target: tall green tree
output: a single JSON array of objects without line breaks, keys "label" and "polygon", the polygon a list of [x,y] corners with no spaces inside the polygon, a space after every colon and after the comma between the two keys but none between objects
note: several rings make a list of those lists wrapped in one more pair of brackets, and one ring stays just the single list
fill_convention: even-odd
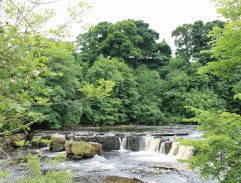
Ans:
[{"label": "tall green tree", "polygon": [[132,107],[136,100],[138,96],[136,89],[136,81],[135,81],[132,69],[126,64],[122,61],[114,58],[113,59],[101,58],[99,60],[95,61],[94,65],[89,69],[86,77],[87,81],[91,82],[95,82],[101,78],[108,80],[112,79],[115,83],[115,86],[110,94],[110,96],[102,100],[97,101],[90,106],[84,106],[87,107],[83,110],[85,111],[84,116],[87,119],[82,119],[82,121],[86,120],[90,123],[96,125],[108,125],[121,124],[125,123],[129,121]]},{"label": "tall green tree", "polygon": [[[79,90],[83,85],[82,69],[79,65],[74,59],[73,53],[76,49],[72,43],[66,43],[59,41],[55,41],[47,40],[44,48],[39,50],[39,54],[43,56],[48,57],[48,62],[45,64],[54,71],[58,75],[54,75],[42,78],[42,79],[38,84],[50,92],[44,96],[43,94],[42,97],[46,97],[53,104],[45,106],[41,105],[37,105],[33,106],[35,111],[43,113],[46,117],[44,121],[45,124],[52,128],[58,128],[64,125],[72,125],[80,123],[81,110],[82,108],[80,103],[73,101],[79,100],[84,97]],[[37,96],[41,96],[40,92]],[[64,100],[68,103],[63,103]],[[36,93],[32,94],[36,96]]]},{"label": "tall green tree", "polygon": [[223,28],[225,23],[223,21],[217,20],[212,21],[208,22],[205,25],[203,21],[199,20],[200,21],[196,21],[192,24],[185,24],[181,26],[179,26],[174,30],[172,32],[172,37],[175,37],[176,53],[177,56],[181,56],[187,59],[188,60],[193,59],[197,61],[197,60],[201,63],[205,64],[210,61],[211,61],[211,57],[210,53],[207,52],[203,53],[200,51],[205,51],[210,50],[211,47],[209,43],[211,40],[209,36],[209,32],[214,28],[212,27],[218,27]]},{"label": "tall green tree", "polygon": [[102,22],[91,28],[87,33],[81,34],[78,36],[78,40],[79,46],[81,53],[79,57],[81,60],[89,62],[89,66],[90,65],[101,56],[107,58],[120,58],[124,60],[128,64],[136,67],[141,64],[145,64],[151,67],[160,67],[160,65],[170,59],[171,55],[171,48],[166,42],[158,43],[157,42],[159,38],[159,34],[155,31],[149,28],[149,24],[142,21],[127,20],[123,20],[114,24],[106,22]]},{"label": "tall green tree", "polygon": [[163,86],[165,82],[161,79],[158,71],[149,69],[145,66],[141,66],[136,69],[135,76],[137,84],[137,91],[139,95],[138,99],[134,104],[133,108],[131,109],[132,115],[132,121],[136,122],[137,124],[148,125],[161,124],[163,121],[163,117],[164,115],[162,111],[162,95],[164,88]]},{"label": "tall green tree", "polygon": [[[72,78],[72,86],[68,88],[67,85],[59,87],[50,86],[51,80],[57,81],[59,76],[66,74],[62,82],[72,74],[71,78],[77,72],[71,73],[66,66],[70,66],[73,60],[69,51],[73,45],[64,43],[60,41],[69,22],[79,18],[82,14],[82,10],[86,8],[86,4],[82,2],[73,8],[69,7],[70,18],[65,25],[61,25],[55,30],[50,30],[50,35],[42,30],[44,24],[55,15],[52,10],[45,10],[42,12],[36,9],[41,5],[41,1],[17,1],[7,0],[1,3],[1,9],[0,32],[0,38],[1,42],[0,49],[0,85],[1,89],[0,94],[0,134],[5,134],[20,130],[21,128],[26,129],[30,125],[38,121],[46,119],[46,116],[35,110],[35,106],[43,105],[47,106],[55,104],[58,99],[53,99],[49,96],[64,95],[63,99],[67,99],[64,93],[63,88],[68,95],[70,101],[74,92],[70,91],[71,89],[76,87],[75,78]],[[84,84],[82,92],[99,97],[104,95],[98,92],[99,90],[106,94],[113,85],[111,82],[103,82],[96,87],[91,87],[92,93]],[[78,14],[76,8],[81,8]],[[66,64],[64,69],[64,64],[60,64],[61,61]],[[68,55],[70,57],[65,60]],[[53,95],[53,92],[58,93]]]},{"label": "tall green tree", "polygon": [[[224,111],[219,111],[211,113],[207,111],[200,110],[188,107],[197,115],[193,118],[187,121],[195,121],[199,123],[200,130],[204,130],[204,140],[193,142],[196,153],[196,155],[188,160],[193,168],[198,167],[200,168],[202,174],[206,177],[210,176],[218,179],[220,182],[231,183],[241,182],[241,158],[240,154],[241,150],[241,116],[236,113],[232,113]],[[214,0],[213,2],[216,4],[218,11],[222,15],[228,20],[223,31],[219,28],[215,28],[212,33],[213,42],[211,51],[214,57],[218,58],[219,61],[211,62],[206,66],[200,68],[199,73],[207,73],[227,78],[232,81],[238,81],[235,79],[240,78],[241,72],[240,74],[240,51],[241,29],[240,25],[241,8],[239,0]],[[236,92],[234,99],[240,99],[240,79],[233,90]]]},{"label": "tall green tree", "polygon": [[224,109],[226,107],[226,103],[212,87],[213,83],[211,82],[213,81],[211,77],[207,75],[202,75],[196,74],[201,65],[200,63],[188,63],[184,58],[180,57],[176,57],[171,60],[166,68],[167,74],[165,78],[166,83],[164,91],[162,95],[162,105],[165,112],[166,120],[174,122],[180,122],[184,118],[190,116],[183,107],[187,105],[191,105],[195,107],[199,107],[203,109],[212,111],[220,109]]}]

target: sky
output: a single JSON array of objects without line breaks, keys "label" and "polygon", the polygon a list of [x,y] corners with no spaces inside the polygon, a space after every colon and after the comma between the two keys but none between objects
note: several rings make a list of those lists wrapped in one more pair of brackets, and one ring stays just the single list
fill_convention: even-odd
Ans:
[{"label": "sky", "polygon": [[[186,23],[194,23],[194,21],[201,20],[205,22],[214,20],[218,19],[218,15],[215,8],[214,4],[207,0],[84,0],[91,4],[93,8],[85,12],[83,19],[84,20],[83,24],[90,24],[95,25],[100,22],[105,21],[116,23],[116,22],[128,19],[138,20],[142,20],[147,23],[149,23],[149,26],[160,34],[159,42],[164,39],[174,50],[174,40],[171,36],[171,32],[178,26],[182,25]],[[73,25],[70,29],[72,34],[77,35],[82,31]],[[61,7],[58,5],[57,9]]]},{"label": "sky", "polygon": [[113,23],[127,19],[142,20],[147,23],[149,23],[149,26],[160,34],[160,41],[164,39],[173,49],[174,45],[174,40],[171,36],[171,32],[178,26],[182,25],[186,23],[194,23],[194,21],[201,20],[205,22],[214,20],[218,19],[218,15],[215,8],[214,4],[207,0],[87,0],[93,6],[92,10],[85,12],[84,19],[86,23],[90,23],[95,25],[99,22],[104,21],[112,22]]}]

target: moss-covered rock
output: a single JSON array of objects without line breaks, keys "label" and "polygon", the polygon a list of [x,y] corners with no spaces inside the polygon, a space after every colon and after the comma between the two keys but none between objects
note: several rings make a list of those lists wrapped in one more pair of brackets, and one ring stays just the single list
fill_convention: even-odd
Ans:
[{"label": "moss-covered rock", "polygon": [[121,177],[115,176],[109,176],[111,177],[107,177],[101,182],[106,183],[144,183],[144,182],[136,178]]},{"label": "moss-covered rock", "polygon": [[91,158],[95,156],[94,155],[100,152],[102,148],[102,145],[100,144],[94,143],[90,143],[82,141],[75,142],[71,141],[66,141],[65,145],[66,149],[66,153],[68,158],[77,159],[87,158]]},{"label": "moss-covered rock", "polygon": [[101,152],[103,147],[102,144],[98,143],[90,142],[88,143],[91,144],[94,148],[95,146],[96,152],[97,154]]},{"label": "moss-covered rock", "polygon": [[50,144],[50,140],[46,139],[44,139],[40,136],[33,136],[32,140],[31,141],[32,147],[37,148],[42,147],[46,147]]},{"label": "moss-covered rock", "polygon": [[65,137],[65,135],[53,134],[55,135],[51,135],[50,142],[50,151],[57,152],[65,150],[66,135]]},{"label": "moss-covered rock", "polygon": [[19,147],[19,142],[25,142],[27,137],[25,133],[20,133],[11,135],[7,136],[4,136],[3,140],[2,145],[9,148],[13,147],[15,148]]}]

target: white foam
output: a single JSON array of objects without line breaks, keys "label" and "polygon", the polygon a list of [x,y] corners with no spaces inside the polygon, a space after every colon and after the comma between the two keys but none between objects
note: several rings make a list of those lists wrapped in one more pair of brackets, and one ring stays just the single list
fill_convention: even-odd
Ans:
[{"label": "white foam", "polygon": [[153,152],[145,151],[140,151],[138,152],[134,152],[128,153],[132,156],[131,159],[144,162],[176,162],[176,157],[172,156],[168,156],[166,155]]}]

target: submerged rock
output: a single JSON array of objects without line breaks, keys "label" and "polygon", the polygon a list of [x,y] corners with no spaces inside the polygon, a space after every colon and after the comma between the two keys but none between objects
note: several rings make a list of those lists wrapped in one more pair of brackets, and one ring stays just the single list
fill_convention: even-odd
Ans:
[{"label": "submerged rock", "polygon": [[187,132],[175,132],[174,135],[177,136],[186,136],[190,134]]},{"label": "submerged rock", "polygon": [[136,178],[121,177],[115,176],[109,176],[111,177],[107,177],[101,182],[106,183],[144,183],[144,182]]},{"label": "submerged rock", "polygon": [[66,153],[68,158],[77,159],[87,158],[91,158],[95,156],[95,154],[99,153],[102,149],[102,145],[97,143],[89,143],[82,141],[76,142],[70,141],[66,141],[65,145],[66,147]]},{"label": "submerged rock", "polygon": [[65,150],[66,135],[65,137],[65,135],[53,134],[55,135],[51,135],[50,142],[50,151],[57,152]]},{"label": "submerged rock", "polygon": [[171,141],[166,141],[162,143],[160,149],[160,153],[164,154],[168,154],[170,152],[172,145],[173,142]]},{"label": "submerged rock", "polygon": [[174,136],[174,132],[165,132],[161,133],[156,133],[152,134],[152,136],[157,137],[170,136]]}]

